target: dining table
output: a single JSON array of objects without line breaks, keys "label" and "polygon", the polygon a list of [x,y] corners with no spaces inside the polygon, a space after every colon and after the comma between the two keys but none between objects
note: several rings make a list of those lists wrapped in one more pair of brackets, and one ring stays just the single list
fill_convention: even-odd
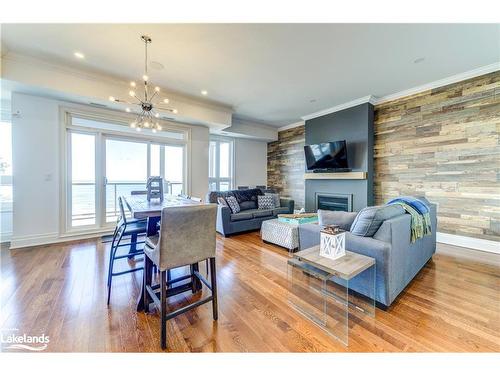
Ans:
[{"label": "dining table", "polygon": [[[153,236],[157,234],[159,229],[158,225],[161,219],[161,213],[164,208],[171,207],[179,207],[205,204],[185,197],[170,195],[165,195],[163,199],[154,199],[148,200],[146,194],[137,194],[139,195],[122,196],[133,217],[137,219],[147,219],[147,236]],[[167,297],[181,293],[190,290],[195,292],[201,290],[202,286],[197,277],[193,277],[193,273],[199,271],[198,263],[190,265],[190,275],[168,281],[169,288],[167,291]],[[142,277],[142,283],[137,303],[137,311],[144,311],[144,297],[143,288],[145,280]],[[187,279],[191,281],[172,288],[171,285]]]}]

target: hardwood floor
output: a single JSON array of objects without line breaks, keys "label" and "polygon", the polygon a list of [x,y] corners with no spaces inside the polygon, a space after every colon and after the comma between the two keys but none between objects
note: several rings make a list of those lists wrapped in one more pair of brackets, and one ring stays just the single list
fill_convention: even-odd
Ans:
[{"label": "hardwood floor", "polygon": [[[288,255],[285,249],[262,243],[257,232],[226,238],[219,237],[217,243],[217,259],[219,299],[219,321],[214,323],[211,316],[211,305],[207,304],[167,322],[168,351],[179,352],[355,352],[500,351],[500,267],[440,254],[436,254],[387,312],[377,309],[375,320],[353,318],[350,322],[350,344],[347,348],[289,307],[287,300],[286,262]],[[46,351],[61,352],[144,352],[161,351],[159,343],[159,318],[157,313],[136,313],[135,306],[141,272],[114,278],[110,307],[106,306],[106,276],[109,246],[96,239],[9,251],[4,245],[1,251],[1,307],[0,326],[3,330],[17,328],[19,334],[48,335],[51,340]],[[169,306],[177,306],[201,297],[187,293],[169,300]]]}]

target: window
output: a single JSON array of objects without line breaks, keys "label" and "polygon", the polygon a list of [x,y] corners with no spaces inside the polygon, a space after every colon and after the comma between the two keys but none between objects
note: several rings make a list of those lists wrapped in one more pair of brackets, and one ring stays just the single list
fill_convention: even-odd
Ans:
[{"label": "window", "polygon": [[96,180],[95,157],[95,135],[75,132],[70,132],[71,166],[69,170],[69,179],[71,182],[71,227],[88,226],[92,226],[96,224]]},{"label": "window", "polygon": [[0,241],[2,241],[12,234],[13,197],[12,186],[12,127],[10,122],[0,122]]},{"label": "window", "polygon": [[73,231],[105,229],[113,225],[120,214],[118,197],[130,195],[133,190],[146,190],[146,181],[149,176],[161,176],[165,179],[164,194],[179,194],[187,191],[186,170],[186,152],[188,132],[171,130],[150,136],[130,132],[128,128],[118,132],[125,126],[89,119],[69,116],[69,120],[66,126],[67,137],[66,208],[66,231]]},{"label": "window", "polygon": [[209,191],[225,191],[233,189],[233,141],[223,138],[215,138],[215,137],[210,140],[209,151]]},{"label": "window", "polygon": [[184,148],[177,146],[164,146],[164,163],[165,167],[164,172],[164,177],[168,186],[170,194],[177,195],[183,193],[184,179]]}]

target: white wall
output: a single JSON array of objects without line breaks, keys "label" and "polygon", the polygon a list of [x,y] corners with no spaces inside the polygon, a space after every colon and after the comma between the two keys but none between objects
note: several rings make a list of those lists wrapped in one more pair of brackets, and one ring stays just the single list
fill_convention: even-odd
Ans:
[{"label": "white wall", "polygon": [[246,139],[236,138],[234,143],[235,151],[235,188],[240,185],[248,186],[263,185],[267,185],[267,142]]},{"label": "white wall", "polygon": [[192,139],[191,146],[191,196],[198,197],[204,199],[208,189],[208,164],[209,142],[209,129],[204,127],[192,127],[191,134]]},{"label": "white wall", "polygon": [[12,244],[21,243],[30,243],[34,241],[48,242],[58,237],[59,231],[59,112],[58,102],[53,100],[18,94],[12,94],[12,105],[13,113],[19,111],[19,115],[12,117],[13,132],[13,211],[13,229]]},{"label": "white wall", "polygon": [[[61,226],[60,217],[60,156],[61,134],[60,105],[67,106],[71,104],[48,98],[17,93],[12,93],[12,111],[20,114],[12,117],[13,131],[13,163],[14,169],[13,184],[14,196],[13,233],[11,243],[12,248],[61,241],[64,237],[60,230]],[[204,197],[208,189],[208,145],[209,129],[202,126],[191,126],[191,194],[195,196]],[[92,111],[96,109],[89,107]]]}]

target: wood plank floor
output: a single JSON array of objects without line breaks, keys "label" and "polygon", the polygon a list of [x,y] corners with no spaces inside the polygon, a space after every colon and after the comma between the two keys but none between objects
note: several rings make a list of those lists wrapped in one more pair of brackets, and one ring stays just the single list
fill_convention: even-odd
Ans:
[{"label": "wood plank floor", "polygon": [[[290,308],[287,302],[286,262],[288,255],[285,249],[262,243],[257,232],[226,238],[219,237],[217,243],[217,265],[219,296],[219,321],[213,322],[209,303],[167,322],[168,351],[179,352],[422,352],[432,351],[463,352],[500,351],[500,272],[498,266],[485,264],[441,254],[436,254],[387,312],[377,309],[375,320],[353,318],[350,322],[350,346],[346,347]],[[117,277],[114,281],[110,307],[106,305],[106,276],[109,246],[97,239],[14,250],[10,251],[3,245],[1,252],[1,305],[0,326],[3,330],[17,328],[20,334],[38,335],[45,333],[51,339],[46,351],[61,352],[148,352],[161,351],[159,344],[159,318],[157,313],[135,313],[135,306],[141,272]],[[188,293],[172,298],[168,305],[176,307],[201,297]]]}]

